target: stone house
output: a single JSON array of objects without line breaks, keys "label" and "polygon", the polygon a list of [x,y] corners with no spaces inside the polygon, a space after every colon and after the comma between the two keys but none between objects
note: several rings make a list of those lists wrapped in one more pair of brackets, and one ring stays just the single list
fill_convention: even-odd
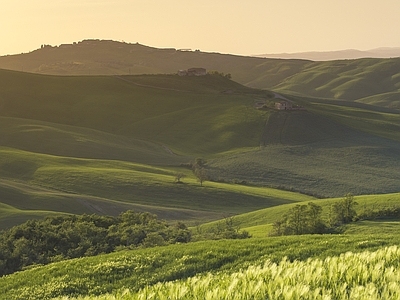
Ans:
[{"label": "stone house", "polygon": [[275,104],[275,108],[279,110],[292,110],[293,107],[291,102],[289,101],[279,101],[281,102],[276,102]]}]

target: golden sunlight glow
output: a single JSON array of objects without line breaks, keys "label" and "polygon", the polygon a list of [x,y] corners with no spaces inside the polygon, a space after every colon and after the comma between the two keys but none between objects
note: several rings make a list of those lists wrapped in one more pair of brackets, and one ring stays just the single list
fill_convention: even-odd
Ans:
[{"label": "golden sunlight glow", "polygon": [[327,1],[313,0],[284,0],[280,1],[262,0],[243,1],[235,0],[206,0],[198,1],[168,0],[40,0],[30,1],[2,0],[2,18],[0,30],[0,55],[20,53],[39,48],[41,44],[59,45],[89,38],[110,39],[131,42],[138,42],[149,46],[200,49],[204,51],[211,51],[249,55],[265,53],[336,50],[353,48],[364,50],[380,47],[400,47],[400,41],[398,30],[400,26],[400,1],[396,0],[377,1],[373,0],[331,0]]}]

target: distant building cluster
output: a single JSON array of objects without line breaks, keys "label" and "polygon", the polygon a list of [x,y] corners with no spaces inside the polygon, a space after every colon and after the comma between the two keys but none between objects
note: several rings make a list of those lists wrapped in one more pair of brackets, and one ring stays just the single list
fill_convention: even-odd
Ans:
[{"label": "distant building cluster", "polygon": [[304,111],[306,110],[304,107],[294,104],[289,100],[281,100],[283,101],[276,102],[275,105],[275,109],[280,110],[294,110],[298,111],[299,110]]},{"label": "distant building cluster", "polygon": [[186,70],[179,70],[178,73],[179,76],[203,76],[207,74],[207,72],[205,68],[190,68]]},{"label": "distant building cluster", "polygon": [[279,110],[292,110],[293,108],[292,103],[288,101],[279,101],[281,102],[276,102],[275,104],[275,108]]}]

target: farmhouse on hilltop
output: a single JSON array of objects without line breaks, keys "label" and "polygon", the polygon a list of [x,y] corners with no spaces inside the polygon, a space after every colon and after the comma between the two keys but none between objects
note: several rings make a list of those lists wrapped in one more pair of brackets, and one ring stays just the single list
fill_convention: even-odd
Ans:
[{"label": "farmhouse on hilltop", "polygon": [[179,70],[178,73],[179,76],[203,76],[207,74],[207,72],[205,68],[190,68],[186,70]]},{"label": "farmhouse on hilltop", "polygon": [[290,101],[282,100],[284,101],[276,102],[275,104],[275,108],[279,110],[292,110],[293,107],[291,102]]}]

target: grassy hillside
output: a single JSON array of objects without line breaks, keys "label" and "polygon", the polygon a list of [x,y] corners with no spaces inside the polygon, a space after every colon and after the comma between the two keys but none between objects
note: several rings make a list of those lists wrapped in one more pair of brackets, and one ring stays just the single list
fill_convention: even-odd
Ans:
[{"label": "grassy hillside", "polygon": [[[93,142],[85,136],[97,134],[96,139],[106,139],[117,144],[130,143],[135,145],[141,141],[121,139],[120,136],[150,141],[159,144],[164,143],[181,151],[200,153],[225,151],[235,147],[243,147],[257,144],[262,124],[262,114],[253,109],[254,97],[269,97],[269,93],[248,89],[220,76],[188,77],[181,77],[170,75],[161,76],[93,77],[53,77],[1,71],[0,76],[1,82],[0,86],[1,90],[0,104],[2,117],[25,119],[74,126],[74,133],[67,132],[72,127],[52,128],[53,124],[30,124],[25,128],[19,127],[19,132],[12,132],[12,139],[16,139],[16,133],[25,141],[24,132],[34,133],[32,138],[47,136],[50,130],[52,135],[65,142],[71,137],[77,142]],[[96,130],[116,135],[112,138],[86,129]],[[3,122],[11,121],[14,125],[17,120],[8,119]],[[151,146],[142,142],[142,147]],[[10,135],[10,131],[4,133]]]},{"label": "grassy hillside", "polygon": [[[236,213],[292,201],[297,197],[289,193],[271,196],[268,189],[238,187],[219,183],[207,183],[204,188],[199,187],[191,171],[179,165],[190,162],[198,154],[211,153],[258,145],[264,112],[253,109],[254,99],[272,97],[269,93],[249,89],[220,76],[212,76],[185,78],[170,75],[160,76],[96,77],[56,77],[1,71],[2,80],[0,98],[0,136],[1,154],[0,165],[1,187],[0,201],[22,210],[42,210],[71,213],[84,213],[118,214],[123,210],[130,209],[151,211],[168,220],[185,219],[214,219],[224,214]],[[188,176],[182,184],[174,184],[175,172],[183,172]]]},{"label": "grassy hillside", "polygon": [[[234,225],[247,230],[257,238],[238,241],[208,241],[189,244],[119,252],[103,256],[59,262],[45,266],[35,266],[27,270],[0,278],[0,299],[39,299],[120,293],[127,288],[134,292],[149,285],[183,279],[209,272],[232,272],[263,263],[267,258],[279,263],[286,255],[289,260],[327,257],[350,251],[374,250],[399,243],[398,222],[366,221],[347,225],[346,234],[337,235],[265,238],[266,234],[275,220],[296,204],[312,201],[323,206],[324,216],[335,199],[320,199],[316,197],[338,197],[350,192],[356,195],[390,193],[385,195],[356,196],[358,211],[399,204],[400,176],[400,114],[386,102],[385,107],[378,107],[365,93],[363,100],[353,101],[300,96],[301,91],[293,88],[292,93],[283,95],[304,109],[296,111],[277,111],[271,108],[279,95],[270,92],[250,89],[219,75],[209,75],[201,77],[180,77],[176,75],[51,76],[0,70],[0,228],[5,228],[32,218],[40,218],[49,215],[90,213],[116,215],[125,210],[148,211],[170,221],[185,220],[199,232],[219,223],[198,224],[235,215]],[[286,61],[284,65],[270,65],[270,70],[295,79],[283,82],[278,88],[285,90],[296,81],[318,86],[341,79],[315,68],[316,73],[297,78],[293,71],[303,69],[312,62]],[[189,165],[197,157],[204,157],[208,180],[200,187]],[[375,79],[353,71],[361,66],[353,62],[345,62],[342,67],[348,69],[346,76]],[[334,90],[339,94],[354,97],[350,84],[341,91],[336,84],[329,86],[324,93]],[[393,79],[387,86],[373,91],[380,95],[387,94],[397,83]],[[395,70],[379,61],[375,62],[390,75]],[[185,175],[181,183],[174,182],[177,171]],[[371,61],[358,62],[369,69]],[[267,106],[257,110],[255,103]],[[180,53],[189,59],[192,53]]]},{"label": "grassy hillside", "polygon": [[214,53],[206,53],[199,51],[181,51],[174,49],[160,49],[148,47],[138,44],[132,44],[110,41],[86,40],[73,45],[57,47],[47,47],[24,54],[0,57],[0,68],[44,74],[63,75],[111,75],[176,73],[178,70],[193,67],[204,67],[208,69],[232,74],[233,78],[244,85],[257,88],[279,90],[283,92],[289,92],[318,97],[353,100],[399,109],[397,94],[400,87],[400,58],[382,59],[367,58],[363,59],[316,62],[306,60],[270,59],[255,57],[246,57]]},{"label": "grassy hillside", "polygon": [[[227,214],[235,214],[273,205],[295,201],[305,201],[313,198],[296,193],[277,191],[267,188],[249,187],[229,184],[206,182],[202,188],[189,170],[166,167],[158,167],[135,163],[114,160],[82,159],[41,154],[6,148],[0,148],[0,188],[1,202],[22,210],[45,210],[57,212],[76,213],[95,213],[116,215],[125,210],[132,209],[139,211],[149,211],[169,220],[203,220],[219,218]],[[187,173],[187,178],[183,179],[183,184],[174,183],[176,170]],[[9,226],[6,222],[0,216],[0,223]]]},{"label": "grassy hillside", "polygon": [[40,266],[0,278],[0,289],[4,292],[0,295],[0,299],[49,299],[55,297],[67,296],[71,297],[121,292],[128,288],[132,292],[149,285],[154,285],[158,282],[167,282],[207,273],[230,272],[242,270],[251,265],[263,265],[267,259],[279,263],[286,256],[290,261],[295,260],[305,261],[309,258],[325,258],[329,256],[335,256],[348,251],[359,252],[367,250],[376,250],[386,246],[397,245],[399,241],[398,235],[387,234],[385,235],[341,235],[286,237],[240,240],[231,241],[227,240],[201,242],[129,251],[125,251],[94,257],[64,261],[44,266]]},{"label": "grassy hillside", "polygon": [[[238,215],[233,218],[234,225],[240,228],[248,231],[253,235],[257,237],[264,237],[269,233],[272,228],[272,224],[280,218],[298,203],[287,204]],[[354,200],[358,203],[355,208],[358,214],[371,210],[381,210],[398,206],[400,202],[400,193],[393,194],[356,196]],[[345,233],[354,234],[380,234],[393,232],[394,235],[400,227],[398,220],[380,220],[378,221],[367,221],[357,222],[346,225]],[[332,204],[340,200],[342,198],[329,198],[310,201],[322,207],[322,218],[327,220],[329,213],[329,209]],[[218,225],[220,221],[210,222],[199,227],[200,230],[208,230]]]},{"label": "grassy hillside", "polygon": [[246,181],[253,184],[264,185],[296,190],[323,197],[341,196],[349,192],[356,194],[373,194],[399,191],[400,133],[400,114],[394,112],[384,111],[363,105],[359,107],[345,103],[334,103],[301,98],[291,97],[305,107],[308,111],[273,112],[268,116],[259,148],[243,152],[228,153],[210,161],[212,175],[216,178],[223,178],[231,180]]},{"label": "grassy hillside", "polygon": [[[255,81],[259,81],[270,86],[275,85],[284,78],[294,74],[309,62],[298,60],[289,60],[282,63],[282,60],[269,60],[261,58],[226,55],[215,53],[206,53],[199,51],[181,51],[174,49],[159,49],[137,44],[130,44],[112,41],[86,40],[67,47],[48,47],[30,52],[25,54],[0,57],[0,68],[27,72],[56,75],[101,75],[156,74],[175,73],[179,70],[194,67],[204,67],[210,70],[215,70],[226,73],[231,73],[238,82],[249,84]],[[260,87],[253,84],[252,86]]]},{"label": "grassy hillside", "polygon": [[[277,193],[271,196],[268,188],[279,188],[322,197],[340,196],[349,192],[356,194],[397,192],[399,188],[399,114],[394,110],[354,102],[287,96],[307,110],[300,111],[279,112],[269,108],[257,110],[254,105],[260,102],[270,106],[274,101],[274,93],[247,88],[219,75],[211,75],[200,77],[182,77],[171,75],[60,77],[31,74],[2,70],[0,74],[0,158],[1,202],[22,210],[33,210],[72,213],[84,212],[89,213],[117,214],[128,208],[151,211],[166,219],[209,220],[225,215],[240,213],[293,201],[301,201],[307,198],[299,194]],[[184,166],[200,155],[208,161],[206,168],[210,181],[201,189],[191,171]],[[175,172],[182,172],[187,176],[182,184],[174,184]]]}]

